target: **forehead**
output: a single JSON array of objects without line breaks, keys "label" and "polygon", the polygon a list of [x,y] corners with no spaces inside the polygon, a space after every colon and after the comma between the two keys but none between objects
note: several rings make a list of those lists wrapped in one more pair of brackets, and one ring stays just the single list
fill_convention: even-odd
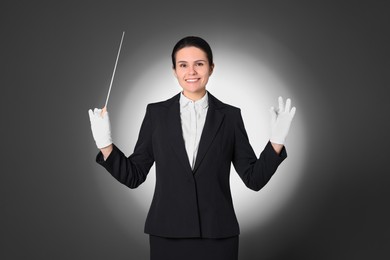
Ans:
[{"label": "forehead", "polygon": [[196,47],[190,46],[192,47],[185,47],[179,50],[176,54],[176,61],[179,62],[187,61],[187,62],[199,60],[203,60],[207,61],[207,56],[205,52],[201,49]]}]

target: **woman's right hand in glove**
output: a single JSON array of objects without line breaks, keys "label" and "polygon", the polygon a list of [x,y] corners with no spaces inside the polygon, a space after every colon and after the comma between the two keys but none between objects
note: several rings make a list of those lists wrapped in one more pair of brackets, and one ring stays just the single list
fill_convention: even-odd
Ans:
[{"label": "woman's right hand in glove", "polygon": [[93,110],[89,109],[89,114],[91,126],[93,137],[98,148],[101,149],[110,146],[112,143],[111,133],[111,129],[109,117],[109,113],[107,112],[105,108],[101,109],[96,108],[92,111]]}]

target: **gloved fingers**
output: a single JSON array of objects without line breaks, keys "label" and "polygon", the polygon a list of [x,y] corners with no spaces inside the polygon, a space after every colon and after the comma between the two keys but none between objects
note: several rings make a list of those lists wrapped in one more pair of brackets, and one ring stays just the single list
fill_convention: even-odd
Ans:
[{"label": "gloved fingers", "polygon": [[271,116],[271,124],[274,124],[275,123],[277,118],[277,114],[274,107],[272,106],[269,111]]},{"label": "gloved fingers", "polygon": [[94,111],[94,116],[100,117],[101,111],[101,109],[95,108]]},{"label": "gloved fingers", "polygon": [[108,111],[101,111],[101,114],[99,114],[100,117],[104,119],[107,119],[109,115]]},{"label": "gloved fingers", "polygon": [[94,115],[93,114],[93,113],[92,109],[89,109],[88,112],[90,119],[91,121]]},{"label": "gloved fingers", "polygon": [[278,99],[279,107],[277,112],[280,113],[284,112],[284,106],[283,99],[280,95]]},{"label": "gloved fingers", "polygon": [[291,100],[289,97],[286,101],[285,108],[284,112],[290,113],[288,112],[290,112],[291,104]]},{"label": "gloved fingers", "polygon": [[103,118],[107,118],[109,113],[108,112],[107,110],[103,108],[101,111],[100,116]]},{"label": "gloved fingers", "polygon": [[293,107],[290,112],[290,116],[292,120],[296,112],[296,107]]},{"label": "gloved fingers", "polygon": [[104,106],[101,111],[101,117],[105,117],[104,116],[107,111],[106,106]]}]

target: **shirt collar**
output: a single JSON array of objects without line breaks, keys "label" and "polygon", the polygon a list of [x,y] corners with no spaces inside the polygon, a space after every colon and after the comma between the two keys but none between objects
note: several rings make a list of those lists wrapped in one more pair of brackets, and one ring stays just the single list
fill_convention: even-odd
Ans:
[{"label": "shirt collar", "polygon": [[[200,99],[196,101],[195,100],[194,105],[202,107],[204,109],[208,107],[208,93],[206,90],[206,94]],[[179,99],[180,105],[180,107],[183,108],[187,106],[191,102],[193,102],[193,101],[188,98],[185,96],[184,95],[182,91],[180,95],[180,101]]]}]

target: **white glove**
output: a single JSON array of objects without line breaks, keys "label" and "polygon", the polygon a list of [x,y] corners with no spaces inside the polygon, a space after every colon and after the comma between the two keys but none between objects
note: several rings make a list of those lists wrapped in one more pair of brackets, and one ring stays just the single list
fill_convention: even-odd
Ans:
[{"label": "white glove", "polygon": [[91,124],[92,133],[97,146],[99,149],[102,148],[106,147],[112,144],[111,131],[109,116],[107,111],[105,111],[102,116],[102,109],[95,108],[93,112],[91,109],[88,110]]},{"label": "white glove", "polygon": [[296,111],[295,107],[291,108],[291,100],[289,99],[286,100],[286,104],[284,105],[282,96],[278,98],[279,107],[276,111],[272,106],[270,110],[271,116],[271,134],[270,141],[273,143],[284,144],[286,138],[290,127],[291,123]]}]

